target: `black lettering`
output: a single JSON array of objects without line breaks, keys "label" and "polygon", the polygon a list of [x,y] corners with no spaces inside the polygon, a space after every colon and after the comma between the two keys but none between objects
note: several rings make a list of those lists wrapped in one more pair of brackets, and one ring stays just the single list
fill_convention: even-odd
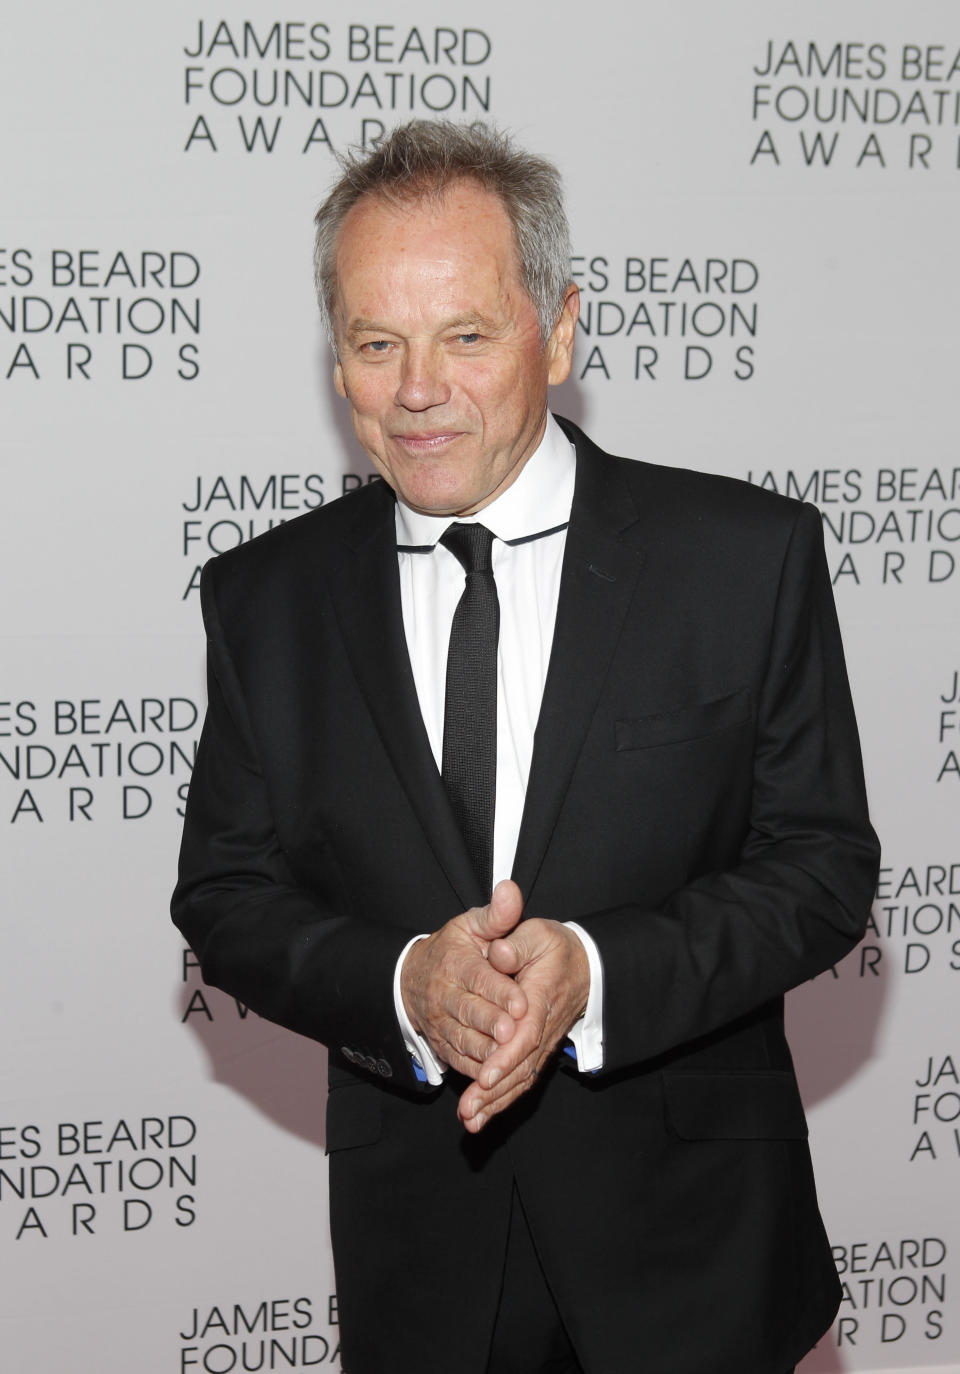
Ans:
[{"label": "black lettering", "polygon": [[193,125],[184,148],[185,152],[190,150],[194,143],[201,142],[207,143],[213,152],[217,152],[217,146],[204,116],[199,114]]}]

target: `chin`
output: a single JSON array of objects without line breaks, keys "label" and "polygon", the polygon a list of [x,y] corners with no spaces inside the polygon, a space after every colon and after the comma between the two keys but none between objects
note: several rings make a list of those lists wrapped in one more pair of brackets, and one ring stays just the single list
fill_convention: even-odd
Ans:
[{"label": "chin", "polygon": [[407,504],[416,509],[431,515],[452,515],[473,509],[484,502],[484,497],[455,487],[432,484],[426,487],[402,486],[398,488],[400,494]]}]

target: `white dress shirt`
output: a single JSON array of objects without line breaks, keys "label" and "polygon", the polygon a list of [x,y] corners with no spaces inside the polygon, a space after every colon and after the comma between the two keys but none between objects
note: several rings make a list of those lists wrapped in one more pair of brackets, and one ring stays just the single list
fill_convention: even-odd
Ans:
[{"label": "white dress shirt", "polygon": [[[465,585],[464,571],[456,556],[438,542],[451,523],[482,523],[493,532],[492,563],[500,607],[497,709],[497,754],[493,870],[493,884],[511,876],[554,630],[567,525],[570,517],[575,479],[575,452],[553,417],[548,414],[545,435],[512,484],[474,517],[434,516],[414,511],[397,498],[396,523],[402,611],[406,640],[421,712],[437,766],[441,768],[447,656],[452,620]],[[567,922],[583,943],[590,967],[590,988],[586,1013],[569,1032],[581,1072],[594,1071],[602,1066],[602,968],[595,942],[579,925]],[[419,935],[402,950],[394,976],[394,1004],[405,1044],[431,1084],[440,1084],[444,1067],[412,1026],[403,1006],[399,974],[406,954]]]}]

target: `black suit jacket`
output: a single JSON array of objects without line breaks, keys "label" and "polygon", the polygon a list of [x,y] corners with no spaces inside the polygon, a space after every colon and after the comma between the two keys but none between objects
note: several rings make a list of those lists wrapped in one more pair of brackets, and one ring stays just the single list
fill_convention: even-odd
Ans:
[{"label": "black suit jacket", "polygon": [[199,956],[205,977],[266,1016],[329,1045],[331,1214],[345,1365],[351,1374],[482,1374],[499,1287],[511,1188],[518,1186],[545,1270],[588,1374],[777,1374],[800,1358],[832,1320],[840,1293],[816,1205],[801,1104],[783,1031],[782,993],[840,960],[862,933],[876,878],[877,846],[867,818],[860,758],[817,511],[730,479],[610,458],[564,421],[578,451],[577,477],[555,632],[514,871],[530,914],[581,921],[597,942],[604,967],[604,1070],[581,1076],[561,1061],[537,1088],[474,1139],[455,1120],[456,1074],[438,1092],[416,1082],[395,1022],[390,984],[402,945],[483,899],[428,746],[406,651],[399,596],[392,491],[378,482],[208,563],[201,588],[209,642],[209,709],[190,793],[173,916]]}]

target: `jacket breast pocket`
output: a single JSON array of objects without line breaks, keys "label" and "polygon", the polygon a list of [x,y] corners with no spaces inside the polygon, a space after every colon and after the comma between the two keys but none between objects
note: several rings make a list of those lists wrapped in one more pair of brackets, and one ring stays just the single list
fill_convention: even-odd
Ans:
[{"label": "jacket breast pocket", "polygon": [[615,743],[617,751],[638,750],[696,740],[710,736],[746,723],[752,717],[751,694],[747,687],[723,697],[641,717],[616,720],[615,725]]},{"label": "jacket breast pocket", "polygon": [[664,1103],[667,1122],[677,1136],[685,1140],[747,1140],[804,1139],[809,1133],[796,1080],[792,1072],[777,1070],[712,1071],[663,1073]]}]

